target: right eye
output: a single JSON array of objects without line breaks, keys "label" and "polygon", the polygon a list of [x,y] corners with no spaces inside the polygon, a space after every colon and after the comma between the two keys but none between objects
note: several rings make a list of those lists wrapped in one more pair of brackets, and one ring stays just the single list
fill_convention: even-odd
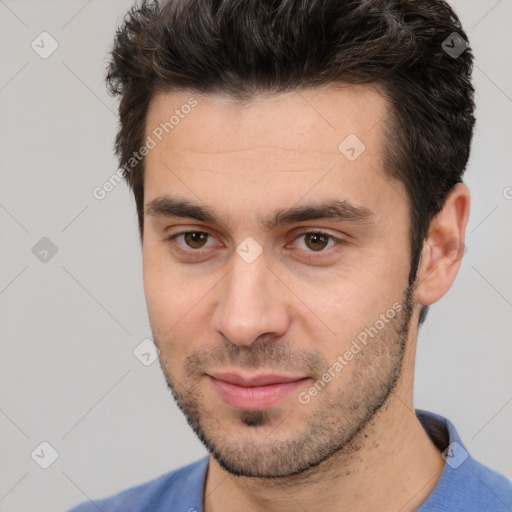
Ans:
[{"label": "right eye", "polygon": [[167,238],[172,244],[173,248],[179,253],[186,256],[196,257],[200,257],[204,255],[203,253],[208,251],[209,247],[221,244],[219,242],[208,245],[207,246],[208,237],[213,238],[213,235],[205,231],[193,230],[184,231],[171,235]]}]

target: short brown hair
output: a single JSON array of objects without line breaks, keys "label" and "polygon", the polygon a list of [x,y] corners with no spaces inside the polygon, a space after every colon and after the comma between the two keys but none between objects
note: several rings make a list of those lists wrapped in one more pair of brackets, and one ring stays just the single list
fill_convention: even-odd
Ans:
[{"label": "short brown hair", "polygon": [[[235,99],[248,101],[258,93],[277,93],[342,82],[379,84],[392,107],[386,120],[385,171],[405,184],[410,205],[411,268],[409,277],[410,285],[414,282],[423,243],[432,219],[441,209],[449,192],[456,183],[460,182],[469,157],[474,121],[474,90],[470,81],[473,58],[458,17],[444,0],[168,0],[163,2],[144,0],[129,11],[116,34],[107,80],[111,94],[120,95],[120,128],[114,145],[122,167],[142,144],[145,137],[145,121],[149,103],[157,91],[186,91],[227,94]],[[135,195],[141,239],[143,234],[143,185],[144,159],[124,176]],[[455,43],[464,44],[465,50],[457,56],[446,52],[446,40],[451,48]]]}]

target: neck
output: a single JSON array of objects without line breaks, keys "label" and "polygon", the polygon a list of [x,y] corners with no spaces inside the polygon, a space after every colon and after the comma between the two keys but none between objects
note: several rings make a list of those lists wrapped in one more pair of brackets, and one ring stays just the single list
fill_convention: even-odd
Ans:
[{"label": "neck", "polygon": [[239,477],[226,473],[211,456],[206,480],[204,504],[205,512],[220,512],[224,510],[236,510],[242,512],[283,512],[298,508],[311,511],[328,509],[354,512],[372,510],[384,512],[413,512],[429,495],[437,483],[444,467],[444,462],[439,451],[430,438],[415,415],[412,396],[412,385],[407,393],[401,393],[400,384],[386,403],[345,448],[321,464],[301,474],[283,478],[269,479]]}]

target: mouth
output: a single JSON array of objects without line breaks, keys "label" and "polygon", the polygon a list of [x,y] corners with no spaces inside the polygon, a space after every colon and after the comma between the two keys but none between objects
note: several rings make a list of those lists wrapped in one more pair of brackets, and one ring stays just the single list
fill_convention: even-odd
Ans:
[{"label": "mouth", "polygon": [[246,410],[265,410],[277,404],[283,400],[305,383],[310,378],[303,376],[293,376],[281,374],[244,375],[233,372],[221,372],[215,373],[213,372],[207,375],[222,400],[234,408]]}]

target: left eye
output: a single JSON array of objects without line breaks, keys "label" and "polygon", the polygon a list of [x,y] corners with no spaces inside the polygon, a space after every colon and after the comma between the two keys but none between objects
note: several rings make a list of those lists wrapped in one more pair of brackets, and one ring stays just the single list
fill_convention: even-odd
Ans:
[{"label": "left eye", "polygon": [[[329,234],[321,231],[302,231],[296,235],[294,241],[304,237],[303,246],[306,248],[299,248],[307,252],[324,252],[336,245],[339,245],[343,241]],[[183,243],[177,243],[182,251],[184,247],[187,253],[187,248],[193,250],[190,252],[201,252],[206,246],[209,237],[214,238],[210,233],[201,231],[185,231],[170,236],[168,240],[177,240],[183,237]],[[331,245],[329,246],[330,241]]]},{"label": "left eye", "polygon": [[296,239],[304,237],[304,243],[307,248],[312,250],[307,252],[325,252],[326,246],[331,240],[333,243],[329,248],[340,243],[341,241],[333,236],[324,232],[318,231],[308,231],[306,232],[302,232],[298,235]]}]

